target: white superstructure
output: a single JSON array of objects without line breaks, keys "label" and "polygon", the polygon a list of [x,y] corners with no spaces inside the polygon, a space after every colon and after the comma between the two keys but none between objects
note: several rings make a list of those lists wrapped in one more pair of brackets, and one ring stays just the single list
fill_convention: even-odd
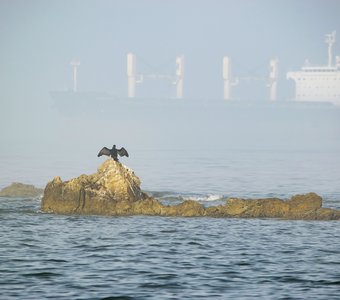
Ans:
[{"label": "white superstructure", "polygon": [[292,72],[287,72],[287,79],[294,79],[296,87],[295,94],[295,100],[298,101],[331,102],[340,105],[340,56],[336,56],[335,64],[332,63],[332,47],[335,42],[335,37],[336,33],[334,30],[331,34],[327,34],[325,42],[328,44],[328,61],[327,65],[321,66],[313,66],[307,61],[300,71]]}]

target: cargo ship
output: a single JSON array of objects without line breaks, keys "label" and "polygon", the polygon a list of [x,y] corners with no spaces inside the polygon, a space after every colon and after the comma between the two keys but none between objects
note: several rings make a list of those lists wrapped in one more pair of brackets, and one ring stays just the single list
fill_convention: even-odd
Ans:
[{"label": "cargo ship", "polygon": [[[121,96],[115,95],[105,92],[82,92],[77,90],[77,69],[80,63],[72,60],[71,65],[73,69],[73,86],[72,90],[66,91],[55,91],[50,93],[55,105],[58,109],[67,111],[72,106],[76,111],[90,109],[104,109],[109,105],[114,105],[125,102],[132,103],[146,103],[158,105],[177,99],[187,102],[188,105],[197,104],[204,102],[213,104],[218,101],[222,103],[228,106],[262,106],[267,105],[280,107],[290,105],[294,107],[304,105],[316,105],[314,106],[331,105],[340,106],[340,56],[336,56],[333,64],[332,48],[335,42],[336,34],[334,30],[331,34],[327,34],[325,42],[328,44],[328,63],[325,65],[312,65],[308,60],[300,70],[287,72],[286,78],[294,81],[295,85],[295,96],[291,99],[281,100],[277,100],[278,69],[278,59],[271,59],[269,65],[269,71],[268,75],[261,77],[239,76],[240,77],[233,76],[231,68],[230,58],[225,56],[222,63],[223,91],[223,99],[213,99],[217,101],[197,99],[188,99],[183,97],[184,61],[184,55],[177,55],[175,62],[176,67],[174,74],[143,74],[137,72],[136,63],[136,55],[132,53],[127,53],[127,96]],[[136,91],[137,86],[147,80],[156,80],[166,81],[175,86],[175,90],[174,97],[143,98],[139,97]],[[238,99],[233,95],[232,91],[235,86],[239,85],[243,81],[251,81],[256,82],[261,81],[265,86],[269,88],[268,97],[268,101],[249,99]],[[130,101],[136,98],[137,101]]]},{"label": "cargo ship", "polygon": [[313,65],[307,60],[301,70],[287,73],[287,79],[292,79],[295,83],[295,101],[310,102],[329,102],[340,106],[340,56],[336,56],[335,63],[332,62],[332,47],[335,42],[335,37],[336,33],[334,30],[331,34],[327,34],[325,40],[328,45],[328,65]]}]

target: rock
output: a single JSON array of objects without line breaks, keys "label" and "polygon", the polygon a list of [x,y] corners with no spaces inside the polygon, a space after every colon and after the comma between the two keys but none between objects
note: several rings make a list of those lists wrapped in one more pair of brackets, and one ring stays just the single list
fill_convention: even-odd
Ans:
[{"label": "rock", "polygon": [[227,200],[226,204],[214,207],[210,207],[206,209],[206,214],[215,217],[229,217],[252,218],[274,218],[291,219],[314,220],[340,220],[340,210],[326,209],[322,208],[322,198],[314,193],[309,193],[304,195],[295,195],[290,200],[286,201],[277,198],[257,199],[254,200],[250,199],[231,198]]},{"label": "rock", "polygon": [[314,220],[340,220],[340,210],[331,209],[327,208],[319,208],[321,209],[317,209],[315,213],[315,216]]},{"label": "rock", "polygon": [[43,189],[37,188],[33,185],[26,184],[20,183],[12,183],[12,184],[4,188],[0,191],[0,196],[3,197],[37,197],[42,195],[43,193]]},{"label": "rock", "polygon": [[174,216],[191,217],[195,217],[204,216],[205,214],[205,209],[201,204],[196,201],[192,200],[187,200],[177,205],[171,206],[167,206],[164,215],[169,216]]},{"label": "rock", "polygon": [[97,173],[90,175],[82,175],[77,178],[63,182],[60,177],[56,177],[46,186],[42,200],[42,211],[69,214],[86,214],[117,215],[121,216],[132,215],[197,217],[205,216],[214,217],[261,218],[299,219],[312,220],[340,220],[340,210],[322,208],[322,198],[314,193],[293,196],[290,200],[286,201],[277,198],[257,199],[249,199],[229,198],[224,205],[212,206],[206,208],[196,201],[188,200],[177,205],[169,206],[164,205],[157,200],[142,192],[140,188],[140,181],[133,171],[110,158],[100,166]]},{"label": "rock", "polygon": [[227,204],[214,207],[209,207],[207,214],[211,216],[218,217],[231,217],[254,218],[285,218],[289,209],[288,205],[285,201],[276,198],[260,199],[253,200],[249,199],[229,198],[226,203]]},{"label": "rock", "polygon": [[59,213],[96,214],[102,214],[106,215],[115,214],[119,207],[122,211],[124,205],[129,207],[131,203],[147,198],[147,195],[141,191],[139,178],[129,169],[118,162],[108,159],[100,166],[97,173],[90,175],[82,175],[77,178],[63,182],[60,177],[55,177],[52,181],[48,183],[45,189],[41,207],[43,211]]},{"label": "rock", "polygon": [[164,206],[157,200],[153,198],[149,198],[147,199],[138,201],[138,202],[133,203],[131,213],[134,215],[148,215],[155,216],[166,215],[165,210],[166,212],[166,206]]}]

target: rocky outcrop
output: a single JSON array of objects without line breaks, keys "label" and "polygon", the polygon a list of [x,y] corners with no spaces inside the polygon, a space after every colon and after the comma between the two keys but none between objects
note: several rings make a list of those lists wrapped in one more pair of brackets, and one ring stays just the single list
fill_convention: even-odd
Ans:
[{"label": "rocky outcrop", "polygon": [[257,199],[247,199],[229,198],[224,205],[205,207],[196,201],[188,200],[177,205],[169,206],[165,205],[141,191],[139,178],[129,169],[118,162],[110,159],[102,164],[97,173],[90,175],[82,175],[77,178],[63,182],[58,176],[46,185],[42,202],[42,211],[69,214],[93,214],[123,216],[128,215],[173,216],[190,217],[199,217],[203,216],[216,217],[251,218],[272,218],[318,220],[340,220],[340,211],[322,208],[322,198],[314,193],[293,196],[290,200],[286,201],[277,198]]},{"label": "rocky outcrop", "polygon": [[77,178],[63,182],[60,177],[56,177],[50,182],[46,186],[42,200],[42,210],[47,212],[64,213],[89,214],[104,214],[109,215],[114,214],[118,211],[124,211],[123,207],[126,205],[128,206],[133,202],[147,198],[147,195],[141,191],[139,178],[135,175],[133,171],[127,168],[118,162],[110,159],[104,162],[99,168],[97,173],[90,175],[82,175]]},{"label": "rocky outcrop", "polygon": [[12,183],[12,184],[4,188],[0,191],[0,197],[38,197],[42,195],[43,193],[43,189],[37,188],[33,185],[26,184],[20,183]]},{"label": "rocky outcrop", "polygon": [[290,200],[286,201],[277,198],[257,199],[254,200],[250,199],[244,199],[232,198],[228,199],[225,205],[206,208],[208,215],[216,217],[229,217],[252,218],[275,218],[292,219],[315,220],[340,220],[340,210],[322,208],[322,198],[314,193],[310,193],[303,195],[295,195]]}]

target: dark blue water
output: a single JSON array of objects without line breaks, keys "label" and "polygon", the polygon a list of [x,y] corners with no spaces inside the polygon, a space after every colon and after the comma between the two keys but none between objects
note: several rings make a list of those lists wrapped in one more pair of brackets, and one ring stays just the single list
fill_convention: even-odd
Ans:
[{"label": "dark blue water", "polygon": [[39,200],[15,199],[1,199],[0,206],[1,229],[0,234],[0,299],[102,299],[106,297],[113,299],[268,299],[339,299],[340,281],[340,222],[281,221],[277,220],[251,219],[173,218],[136,216],[132,217],[66,216],[51,215],[39,213]]}]

